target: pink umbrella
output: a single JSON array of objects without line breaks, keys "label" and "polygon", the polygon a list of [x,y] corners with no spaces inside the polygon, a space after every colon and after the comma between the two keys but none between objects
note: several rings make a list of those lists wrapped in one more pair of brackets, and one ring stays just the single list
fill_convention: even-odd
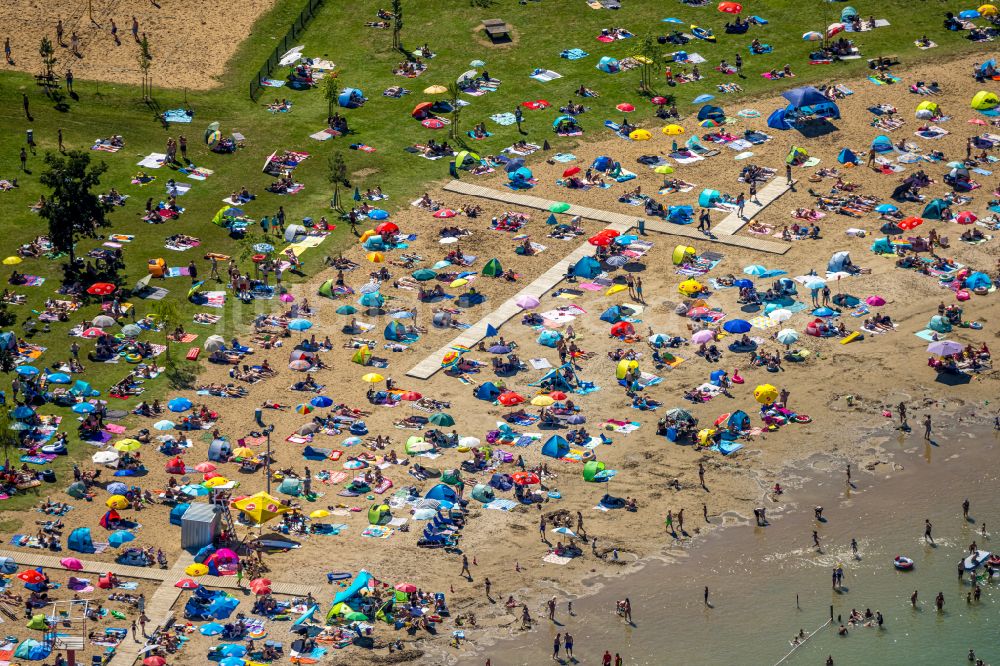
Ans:
[{"label": "pink umbrella", "polygon": [[866,303],[871,306],[877,307],[885,305],[886,302],[884,298],[878,295],[872,295],[864,299]]},{"label": "pink umbrella", "polygon": [[60,562],[65,568],[73,571],[77,571],[82,570],[83,566],[82,562],[78,558],[68,557],[60,560]]},{"label": "pink umbrella", "polygon": [[956,220],[957,223],[963,225],[969,225],[974,223],[978,219],[976,215],[969,211],[962,211],[957,215]]},{"label": "pink umbrella", "polygon": [[715,338],[715,333],[710,330],[702,330],[694,333],[692,337],[692,341],[697,344],[703,344],[707,343],[711,341]]},{"label": "pink umbrella", "polygon": [[307,371],[311,366],[311,362],[304,360],[296,360],[291,362],[290,362],[288,367],[293,370],[302,371]]},{"label": "pink umbrella", "polygon": [[292,295],[288,293],[284,293],[278,298],[283,302],[289,303],[294,301],[295,297]]},{"label": "pink umbrella", "polygon": [[621,103],[616,106],[616,109],[623,112],[631,112],[635,110],[634,104],[626,103]]},{"label": "pink umbrella", "polygon": [[430,119],[423,120],[421,124],[425,127],[429,129],[439,129],[444,127],[444,123],[440,119],[434,118],[428,118]]},{"label": "pink umbrella", "polygon": [[540,303],[539,299],[537,297],[529,295],[523,295],[518,297],[515,301],[516,304],[523,309],[532,309],[538,307]]},{"label": "pink umbrella", "polygon": [[195,470],[202,473],[214,472],[218,468],[213,463],[205,461],[195,466]]}]

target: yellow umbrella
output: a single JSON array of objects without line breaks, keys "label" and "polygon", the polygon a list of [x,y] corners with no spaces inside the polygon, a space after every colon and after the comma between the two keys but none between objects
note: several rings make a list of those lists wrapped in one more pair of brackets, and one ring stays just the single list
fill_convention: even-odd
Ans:
[{"label": "yellow umbrella", "polygon": [[209,570],[207,566],[203,564],[199,563],[192,563],[185,568],[185,573],[189,576],[195,577],[199,577],[207,574]]},{"label": "yellow umbrella", "polygon": [[427,94],[442,94],[447,92],[447,87],[437,84],[427,87],[423,92]]},{"label": "yellow umbrella", "polygon": [[106,506],[111,509],[119,510],[128,508],[130,504],[127,498],[121,495],[112,495],[106,502]]},{"label": "yellow umbrella", "polygon": [[698,442],[703,446],[707,446],[717,430],[707,428],[699,431],[697,435]]},{"label": "yellow umbrella", "polygon": [[985,4],[980,6],[977,11],[983,16],[990,16],[998,14],[998,9],[995,5],[989,4]]},{"label": "yellow umbrella", "polygon": [[226,477],[218,476],[207,480],[201,484],[205,487],[210,488],[214,488],[229,483],[229,481]]},{"label": "yellow umbrella", "polygon": [[554,404],[555,400],[551,396],[547,395],[538,395],[531,399],[531,405],[535,406],[544,407]]},{"label": "yellow umbrella", "polygon": [[460,287],[466,285],[469,281],[465,278],[460,278],[453,281],[449,284],[449,287],[454,288]]},{"label": "yellow umbrella", "polygon": [[128,452],[135,451],[141,448],[142,444],[138,440],[132,439],[124,439],[115,443],[113,448],[121,452]]},{"label": "yellow umbrella", "polygon": [[679,292],[686,295],[691,295],[699,292],[703,290],[703,286],[697,281],[693,279],[688,279],[681,283],[678,287]]},{"label": "yellow umbrella", "polygon": [[362,381],[369,383],[376,383],[384,381],[384,377],[377,373],[368,373],[362,376]]},{"label": "yellow umbrella", "polygon": [[258,524],[263,524],[269,521],[275,517],[289,510],[277,499],[265,492],[261,491],[251,496],[244,498],[233,503],[234,506],[245,515]]},{"label": "yellow umbrella", "polygon": [[381,252],[369,252],[366,256],[368,261],[372,263],[380,263],[384,262],[385,258]]},{"label": "yellow umbrella", "polygon": [[311,512],[309,515],[310,518],[317,519],[328,517],[331,513],[328,511],[323,509],[319,509]]},{"label": "yellow umbrella", "polygon": [[237,458],[251,458],[256,455],[250,448],[246,447],[239,447],[232,451],[232,455]]},{"label": "yellow umbrella", "polygon": [[674,168],[668,165],[660,165],[654,168],[654,173],[661,174],[669,174],[674,172]]},{"label": "yellow umbrella", "polygon": [[14,265],[18,264],[22,262],[21,258],[17,256],[9,256],[4,259],[2,263],[6,265]]},{"label": "yellow umbrella", "polygon": [[606,290],[605,295],[612,295],[627,289],[626,285],[621,284],[619,283],[614,284]]},{"label": "yellow umbrella", "polygon": [[676,124],[671,124],[666,126],[661,130],[663,134],[670,135],[678,135],[684,133],[685,129],[681,126]]},{"label": "yellow umbrella", "polygon": [[756,387],[754,391],[754,398],[760,403],[766,405],[774,403],[777,399],[779,395],[778,389],[770,384],[763,384]]},{"label": "yellow umbrella", "polygon": [[635,141],[645,141],[651,139],[652,137],[651,133],[647,130],[643,129],[638,129],[633,131],[629,134],[629,138]]}]

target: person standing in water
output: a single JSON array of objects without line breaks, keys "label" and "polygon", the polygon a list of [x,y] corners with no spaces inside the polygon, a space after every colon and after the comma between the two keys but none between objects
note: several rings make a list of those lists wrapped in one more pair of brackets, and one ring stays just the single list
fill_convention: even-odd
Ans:
[{"label": "person standing in water", "polygon": [[918,599],[918,591],[916,590],[915,589],[910,598],[911,604],[913,608],[916,608]]},{"label": "person standing in water", "polygon": [[924,539],[934,545],[934,540],[932,536],[932,525],[929,519],[925,519]]},{"label": "person standing in water", "polygon": [[851,538],[851,547],[853,556],[857,559],[859,558],[858,544],[855,538]]},{"label": "person standing in water", "polygon": [[970,502],[967,497],[962,504],[963,517],[967,522],[969,517]]},{"label": "person standing in water", "polygon": [[944,602],[944,597],[943,592],[939,592],[936,598],[936,607],[939,612],[943,612]]}]

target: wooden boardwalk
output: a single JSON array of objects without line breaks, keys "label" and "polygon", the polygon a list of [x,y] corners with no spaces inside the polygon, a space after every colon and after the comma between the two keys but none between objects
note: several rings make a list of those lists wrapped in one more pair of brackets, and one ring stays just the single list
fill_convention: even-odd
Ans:
[{"label": "wooden boardwalk", "polygon": [[746,200],[744,211],[744,217],[741,218],[734,213],[730,214],[714,227],[713,232],[720,236],[731,236],[737,233],[762,210],[789,190],[794,184],[794,180],[790,186],[783,177],[777,176],[757,193],[757,201]]},{"label": "wooden boardwalk", "polygon": [[[715,243],[783,255],[790,248],[789,244],[765,239],[734,235],[748,220],[789,189],[773,182],[758,193],[760,205],[748,203],[745,209],[748,218],[744,221],[732,214],[717,225],[711,237],[687,225],[677,225],[658,219],[651,219],[572,204],[565,214],[599,222],[623,234],[638,226],[641,221],[646,230],[704,242]],[[515,303],[522,295],[540,298],[562,281],[571,265],[594,251],[591,245],[584,242],[512,297],[463,332],[448,344],[433,352],[415,365],[406,373],[409,377],[426,380],[440,370],[442,358],[456,347],[472,347],[485,337],[488,325],[497,328],[524,311]],[[558,202],[532,195],[494,189],[453,179],[444,187],[446,191],[504,202],[519,207],[547,211]]]}]

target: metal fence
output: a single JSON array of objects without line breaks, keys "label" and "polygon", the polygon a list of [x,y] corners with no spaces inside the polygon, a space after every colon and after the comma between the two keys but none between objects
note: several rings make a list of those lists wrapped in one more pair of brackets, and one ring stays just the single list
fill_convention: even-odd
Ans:
[{"label": "metal fence", "polygon": [[260,96],[263,85],[263,81],[267,80],[278,65],[282,56],[292,47],[297,37],[303,33],[324,0],[307,0],[305,5],[284,36],[278,40],[277,44],[265,63],[261,67],[249,85],[250,98],[254,101]]}]

